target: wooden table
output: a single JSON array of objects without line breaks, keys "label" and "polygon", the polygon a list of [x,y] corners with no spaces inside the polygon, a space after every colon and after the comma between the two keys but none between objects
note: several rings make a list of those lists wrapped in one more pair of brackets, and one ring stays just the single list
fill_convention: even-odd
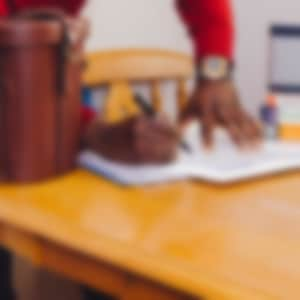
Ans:
[{"label": "wooden table", "polygon": [[124,299],[188,299],[192,298],[215,299],[300,299],[300,174],[291,174],[240,184],[236,186],[218,187],[196,182],[184,182],[145,188],[128,188],[118,186],[83,171],[79,170],[65,177],[43,184],[22,186],[0,185],[0,242],[16,253],[28,259],[33,263]]}]

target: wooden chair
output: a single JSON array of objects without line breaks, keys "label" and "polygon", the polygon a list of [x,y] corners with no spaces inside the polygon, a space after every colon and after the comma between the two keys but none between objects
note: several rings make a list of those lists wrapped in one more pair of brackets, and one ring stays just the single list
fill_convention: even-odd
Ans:
[{"label": "wooden chair", "polygon": [[177,83],[177,96],[179,109],[182,108],[187,100],[186,79],[190,78],[193,72],[193,64],[190,56],[171,51],[142,49],[127,49],[125,50],[118,50],[92,53],[87,56],[87,69],[84,75],[84,81],[87,87],[95,87],[103,85],[109,85],[109,93],[105,101],[103,117],[109,122],[117,122],[126,117],[139,113],[139,109],[133,100],[134,94],[130,84],[134,82],[149,82],[151,89],[151,95],[154,107],[159,111],[162,104],[162,98],[160,90],[160,83],[165,80],[174,79]]}]

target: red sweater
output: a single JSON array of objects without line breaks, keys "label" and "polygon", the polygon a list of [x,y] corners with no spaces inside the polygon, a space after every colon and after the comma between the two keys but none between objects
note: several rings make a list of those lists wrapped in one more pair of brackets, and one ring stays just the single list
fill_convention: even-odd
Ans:
[{"label": "red sweater", "polygon": [[[176,0],[176,5],[189,31],[195,47],[195,54],[198,59],[207,55],[221,55],[229,58],[233,58],[234,32],[233,20],[230,2],[232,0]],[[11,13],[8,5],[6,4],[10,1],[14,3],[15,10],[21,10],[25,8],[47,6],[53,6],[60,7],[69,13],[74,14],[78,13],[78,12],[86,0],[0,0],[0,15],[5,16]]]}]

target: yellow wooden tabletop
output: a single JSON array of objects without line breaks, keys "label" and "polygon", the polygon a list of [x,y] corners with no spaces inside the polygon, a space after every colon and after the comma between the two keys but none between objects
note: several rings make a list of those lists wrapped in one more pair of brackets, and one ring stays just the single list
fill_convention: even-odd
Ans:
[{"label": "yellow wooden tabletop", "polygon": [[0,220],[34,233],[88,255],[108,262],[157,281],[197,295],[209,295],[216,299],[300,299],[300,174],[296,173],[228,186],[219,187],[197,182],[180,182],[164,185],[141,188],[131,188],[118,186],[86,172],[79,170],[67,176],[45,183],[24,186],[0,185]]}]

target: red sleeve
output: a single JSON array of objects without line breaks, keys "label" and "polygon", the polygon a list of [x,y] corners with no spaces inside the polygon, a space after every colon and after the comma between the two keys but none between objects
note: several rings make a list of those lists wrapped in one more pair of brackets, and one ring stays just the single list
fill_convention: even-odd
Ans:
[{"label": "red sleeve", "polygon": [[2,1],[0,0],[0,17],[7,16],[9,12],[9,10],[7,6],[6,1],[2,0]]},{"label": "red sleeve", "polygon": [[234,44],[234,26],[232,9],[230,0],[176,0],[177,7],[179,12],[187,26],[195,47],[195,55],[198,60],[207,55],[220,55],[231,59],[233,58]]},{"label": "red sleeve", "polygon": [[[39,8],[44,6],[51,7],[57,7],[61,8],[68,13],[73,14],[74,14],[78,13],[80,9],[85,2],[85,0],[12,0],[16,11],[18,11],[29,8]],[[6,4],[5,4],[7,0],[0,0],[0,15],[4,16],[9,14],[9,10]]]}]

